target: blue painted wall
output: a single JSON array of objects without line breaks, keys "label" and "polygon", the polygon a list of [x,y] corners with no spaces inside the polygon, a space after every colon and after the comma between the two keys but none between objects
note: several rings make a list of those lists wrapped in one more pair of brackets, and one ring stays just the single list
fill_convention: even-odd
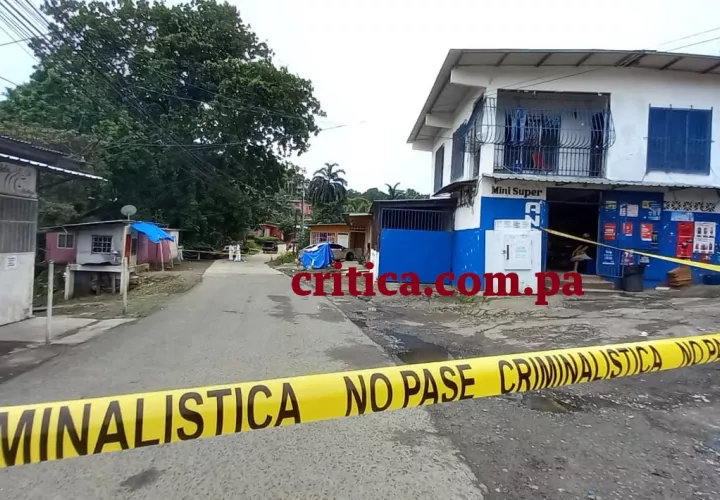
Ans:
[{"label": "blue painted wall", "polygon": [[[677,246],[678,222],[672,220],[672,211],[662,210],[664,193],[632,192],[608,192],[603,193],[603,205],[601,209],[599,229],[599,241],[624,249],[629,249],[676,258]],[[646,260],[635,254],[632,260],[633,264],[646,263],[644,287],[650,288],[667,284],[667,273],[678,266],[678,264],[652,258]],[[598,255],[598,273],[618,283],[622,274],[621,260],[623,252],[609,249],[600,249]],[[694,221],[720,223],[720,214],[710,213],[693,213]],[[641,240],[641,224],[651,224],[657,238],[657,242]],[[606,222],[616,223],[616,237],[613,241],[605,238],[604,227]],[[693,268],[693,278],[695,283],[702,283],[704,275],[715,275],[719,273]],[[638,215],[630,218],[621,208],[630,204],[638,206]],[[632,223],[632,234],[626,235],[623,231],[623,223]],[[711,256],[710,263],[720,264],[720,256],[717,252]],[[692,260],[702,261],[700,254],[694,254]],[[604,264],[603,256],[607,258]]]},{"label": "blue painted wall", "polygon": [[[664,193],[604,191],[600,215],[598,240],[613,246],[672,257],[676,256],[678,221],[672,221],[672,212],[662,209]],[[499,219],[525,219],[527,202],[539,201],[515,198],[482,197],[479,228],[455,231],[452,240],[452,255],[451,268],[456,277],[465,272],[485,273],[485,231],[494,229],[494,220]],[[622,275],[622,252],[600,248],[598,252],[597,265],[598,274],[612,281],[619,282]],[[650,288],[667,283],[667,272],[679,265],[650,258],[645,271],[645,286]],[[693,216],[694,221],[716,222],[718,226],[716,237],[720,235],[720,214],[695,212]],[[641,234],[641,224],[651,224],[658,241],[643,241]],[[693,268],[694,283],[702,283],[705,275],[718,275],[718,273]],[[604,228],[606,222],[615,224],[616,235],[614,240],[605,239]],[[548,216],[547,204],[541,201],[540,227],[547,228]],[[547,249],[547,235],[543,233],[542,263],[544,271]],[[638,205],[637,217],[627,217],[627,205]],[[632,234],[626,235],[623,231],[623,222],[632,223]],[[717,250],[709,262],[720,265],[720,254]],[[640,256],[635,255],[633,263],[641,263]],[[693,260],[701,261],[701,256],[695,253]],[[716,248],[720,247],[720,238],[717,239]]]},{"label": "blue painted wall", "polygon": [[[672,211],[663,211],[661,223],[662,230],[660,234],[659,249],[659,253],[666,256],[675,257],[677,249],[678,222],[672,220]],[[717,251],[718,245],[717,232],[720,227],[720,214],[693,212],[693,218],[695,222],[714,222],[719,225],[716,229],[716,252],[712,254],[709,263],[720,265],[720,255]],[[654,267],[657,273],[661,275],[658,283],[665,284],[667,280],[667,272],[677,267],[678,264],[662,261],[655,259]],[[711,275],[716,276],[720,273],[694,268],[692,268],[694,283],[702,283],[705,275]],[[703,261],[700,254],[693,254],[693,260],[698,261]]]},{"label": "blue painted wall", "polygon": [[417,273],[422,283],[434,284],[438,276],[443,273],[451,272],[451,267],[453,251],[453,232],[389,229],[383,229],[381,235],[380,249],[381,255],[379,273],[396,273],[399,281],[402,273],[409,272]]},{"label": "blue painted wall", "polygon": [[[461,273],[470,272],[482,275],[485,271],[485,230],[494,230],[494,220],[499,219],[525,220],[526,214],[527,202],[540,202],[541,208],[539,215],[540,227],[547,227],[547,206],[544,201],[529,199],[493,197],[481,197],[480,227],[476,229],[470,229],[454,231],[452,270],[457,279]],[[544,268],[547,235],[543,233],[542,263]],[[528,214],[532,217],[536,214]]]},{"label": "blue painted wall", "polygon": [[[659,241],[661,236],[662,222],[663,192],[631,192],[605,191],[602,196],[598,240],[603,243],[621,248],[652,253],[664,254]],[[600,248],[598,252],[597,267],[598,274],[612,281],[619,282],[623,273],[622,266],[623,251],[604,248]],[[658,259],[650,259],[645,270],[645,287],[654,287],[664,280],[666,276]],[[644,241],[641,237],[641,228],[643,224],[651,227],[651,232],[656,233],[658,242]],[[614,224],[615,232],[615,238],[607,238],[605,232],[606,224]],[[624,228],[626,224],[631,226],[632,232],[626,235]],[[641,263],[640,256],[634,255],[633,264]],[[637,207],[637,216],[632,213],[632,206]]]},{"label": "blue painted wall", "polygon": [[[456,279],[454,285],[457,286],[457,279],[461,274],[470,272],[480,275],[484,272],[485,256],[485,235],[483,230],[478,228],[474,229],[458,230],[454,232],[453,247],[452,271],[455,275]],[[466,282],[467,287],[471,285],[470,282]]]}]

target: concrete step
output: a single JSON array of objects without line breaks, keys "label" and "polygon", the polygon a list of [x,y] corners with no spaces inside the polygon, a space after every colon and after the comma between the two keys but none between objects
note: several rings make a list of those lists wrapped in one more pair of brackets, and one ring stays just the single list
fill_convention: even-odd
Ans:
[{"label": "concrete step", "polygon": [[[583,285],[583,290],[588,293],[597,292],[603,292],[614,291],[615,287],[614,283],[607,281],[600,277],[595,275],[582,275]],[[561,279],[561,287],[571,281]],[[546,281],[548,287],[552,284],[549,278]]]}]

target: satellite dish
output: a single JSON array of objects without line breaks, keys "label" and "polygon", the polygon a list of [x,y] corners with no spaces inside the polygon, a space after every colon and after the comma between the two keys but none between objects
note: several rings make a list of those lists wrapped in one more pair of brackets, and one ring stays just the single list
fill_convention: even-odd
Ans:
[{"label": "satellite dish", "polygon": [[126,205],[121,208],[121,214],[125,216],[130,220],[130,217],[137,213],[137,209],[135,206],[131,205]]}]

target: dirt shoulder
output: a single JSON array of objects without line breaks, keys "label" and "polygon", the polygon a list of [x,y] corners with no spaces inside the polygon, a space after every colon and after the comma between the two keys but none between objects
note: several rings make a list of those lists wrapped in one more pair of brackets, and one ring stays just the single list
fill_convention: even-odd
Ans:
[{"label": "dirt shoulder", "polygon": [[[427,407],[439,430],[456,444],[481,483],[488,485],[488,499],[661,499],[720,498],[720,366],[715,364],[551,390]],[[553,297],[548,306],[534,306],[534,299],[526,297],[486,299],[427,297],[327,297],[400,363],[415,363],[568,347],[640,341],[656,338],[695,335],[718,330],[720,311],[717,307],[720,290],[715,287],[697,287],[689,290],[632,294],[615,293],[571,298]],[[281,269],[292,276],[294,269]]]},{"label": "dirt shoulder", "polygon": [[[139,274],[139,284],[128,291],[128,316],[137,317],[144,317],[159,309],[168,300],[175,295],[187,292],[201,281],[204,272],[215,261],[209,260],[190,261],[186,260],[179,264],[175,264],[174,268],[163,271],[150,271]],[[102,294],[76,297],[67,301],[58,300],[53,309],[54,314],[59,314],[77,317],[103,319],[120,317],[124,316],[122,298],[120,294]],[[45,310],[37,312],[38,316],[45,315]]]}]

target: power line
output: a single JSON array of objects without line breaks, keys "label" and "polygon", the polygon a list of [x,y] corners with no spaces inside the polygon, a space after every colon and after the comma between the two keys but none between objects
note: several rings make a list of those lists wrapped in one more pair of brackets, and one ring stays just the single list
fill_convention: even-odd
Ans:
[{"label": "power line", "polygon": [[[498,90],[519,90],[544,84],[589,73],[592,72],[607,69],[604,67],[594,67],[567,75],[552,77],[549,79],[537,82],[536,81],[545,77],[542,77],[525,80],[513,83],[502,88],[497,88],[485,93],[485,96],[490,97],[497,94]],[[702,44],[718,39],[720,39],[720,37],[712,38],[713,39],[704,40],[667,50],[669,52]],[[697,32],[673,41],[662,44],[663,45],[677,41],[690,38],[714,31],[720,30],[720,27],[714,29],[701,32]],[[516,87],[514,86],[521,85],[526,83],[531,83],[528,85]],[[650,49],[642,49],[645,50],[652,50]]]},{"label": "power line", "polygon": [[19,85],[2,76],[0,76],[0,79],[9,83],[17,87]]},{"label": "power line", "polygon": [[[274,115],[291,119],[305,120],[297,116],[289,115],[276,112],[263,108],[258,107],[236,106],[230,107],[218,102],[217,104],[223,107],[234,110],[242,110],[257,111],[263,114]],[[205,101],[201,101],[196,99],[186,97],[182,97],[176,94],[169,94],[165,92],[152,89],[143,86],[135,85],[135,88],[167,97],[173,98],[184,101],[193,102],[201,104],[210,104]],[[340,124],[326,128],[321,128],[319,132],[346,127],[363,123],[366,121],[362,121],[354,124]],[[231,100],[231,98],[220,94],[216,94],[217,96]]]},{"label": "power line", "polygon": [[705,34],[706,34],[720,30],[720,27],[715,27],[715,28],[685,36],[668,41],[661,44],[657,45],[659,47],[681,41],[698,36]]},{"label": "power line", "polygon": [[[3,47],[12,45],[23,42],[29,41],[36,37],[26,37],[28,38],[16,39],[11,39],[11,41],[3,43],[0,43],[0,48]],[[9,36],[9,35],[6,31],[5,33]]]},{"label": "power line", "polygon": [[[196,171],[206,177],[206,180],[212,181],[213,179],[208,176],[208,171],[201,169],[196,162],[200,162],[206,164],[216,173],[220,173],[226,176],[233,184],[236,180],[206,161],[199,158],[191,152],[178,143],[174,136],[154,121],[140,105],[136,104],[130,99],[122,93],[112,81],[89,60],[81,51],[73,50],[71,45],[63,37],[63,41],[69,45],[73,51],[89,64],[92,70],[96,72],[107,82],[109,86],[119,97],[142,115],[152,124],[161,131],[169,135],[172,141],[185,152],[195,160],[194,165]],[[18,14],[23,20],[38,32],[39,32],[32,22],[28,21],[27,18],[11,6],[12,9],[17,15],[11,15],[16,23]],[[250,186],[244,185],[243,187],[257,194],[259,192]],[[35,10],[40,15],[39,11],[28,1],[26,0],[31,9]],[[227,190],[227,186],[218,183],[218,187]],[[21,29],[28,30],[27,26],[23,25]]]}]

